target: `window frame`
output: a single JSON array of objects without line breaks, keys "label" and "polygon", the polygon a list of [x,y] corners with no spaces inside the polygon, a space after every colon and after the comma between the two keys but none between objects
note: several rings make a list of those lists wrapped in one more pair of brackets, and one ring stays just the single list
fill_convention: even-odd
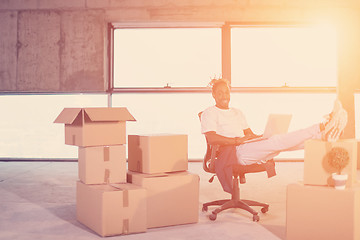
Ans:
[{"label": "window frame", "polygon": [[[231,29],[235,27],[253,28],[276,27],[282,28],[285,27],[303,27],[310,26],[312,23],[304,22],[148,22],[144,23],[110,23],[108,28],[109,34],[109,75],[107,92],[110,94],[110,98],[113,93],[207,93],[212,92],[210,88],[205,86],[203,87],[150,87],[114,87],[114,32],[116,29],[155,28],[220,28],[222,41],[221,45],[222,57],[221,62],[222,76],[231,82]],[[230,92],[261,93],[336,93],[336,87],[300,87],[282,86],[280,87],[232,87]]]}]

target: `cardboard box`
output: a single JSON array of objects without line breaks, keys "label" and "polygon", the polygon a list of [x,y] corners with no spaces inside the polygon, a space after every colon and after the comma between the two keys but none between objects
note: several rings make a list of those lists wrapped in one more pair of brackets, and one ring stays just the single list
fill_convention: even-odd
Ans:
[{"label": "cardboard box", "polygon": [[188,169],[188,146],[187,135],[179,135],[164,134],[160,135],[128,135],[128,169],[131,171],[150,174],[166,172],[185,171]]},{"label": "cardboard box", "polygon": [[126,183],[127,168],[126,161],[126,145],[114,145],[112,146],[81,147],[78,148],[78,169],[79,177],[82,182],[86,184],[92,184],[115,183]]},{"label": "cardboard box", "polygon": [[97,233],[101,236],[110,236],[133,233],[146,232],[146,190],[140,187],[130,184],[93,185],[87,185],[79,181],[77,183],[77,191],[76,208],[77,220]]},{"label": "cardboard box", "polygon": [[352,188],[343,190],[337,190],[331,187],[305,185],[301,183],[289,184],[287,190],[286,223],[286,230],[287,240],[321,239],[332,240],[346,239],[347,240],[360,240],[360,187],[357,185]]},{"label": "cardboard box", "polygon": [[327,162],[328,158],[328,154],[333,147],[341,147],[347,150],[350,158],[349,164],[343,169],[342,173],[348,174],[348,178],[347,182],[346,187],[350,187],[354,185],[357,181],[357,141],[354,139],[347,139],[339,140],[335,142],[329,142],[318,140],[311,139],[305,142],[304,174],[304,184],[315,185],[334,186],[334,183],[332,179],[331,174],[337,170],[333,168]]},{"label": "cardboard box", "polygon": [[128,171],[128,182],[141,186],[147,190],[147,227],[150,228],[160,227],[183,224],[194,223],[198,222],[199,212],[199,179],[198,175],[193,174],[186,172],[163,174],[144,174]]},{"label": "cardboard box", "polygon": [[126,108],[65,108],[56,119],[55,123],[65,123],[65,144],[85,147],[86,146],[94,146],[115,145],[126,144],[126,121],[135,121],[135,118],[130,114]]}]

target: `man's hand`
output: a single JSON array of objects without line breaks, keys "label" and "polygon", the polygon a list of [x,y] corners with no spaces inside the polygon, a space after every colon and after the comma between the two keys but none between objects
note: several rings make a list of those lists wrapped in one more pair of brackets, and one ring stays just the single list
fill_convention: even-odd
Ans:
[{"label": "man's hand", "polygon": [[255,134],[251,134],[249,137],[249,139],[253,139],[262,137],[263,135],[264,134],[259,135]]},{"label": "man's hand", "polygon": [[258,138],[263,136],[262,134],[260,135],[254,134],[250,128],[249,129],[245,129],[244,132],[246,140],[248,140]]}]

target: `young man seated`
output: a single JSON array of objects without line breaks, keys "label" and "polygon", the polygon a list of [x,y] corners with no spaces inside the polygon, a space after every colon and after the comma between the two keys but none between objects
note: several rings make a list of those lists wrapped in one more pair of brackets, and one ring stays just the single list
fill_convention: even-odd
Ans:
[{"label": "young man seated", "polygon": [[212,87],[212,95],[215,101],[215,105],[204,110],[201,116],[201,131],[205,136],[209,145],[220,145],[220,151],[214,167],[220,182],[226,192],[231,192],[232,186],[232,167],[234,164],[247,165],[263,163],[273,158],[284,151],[298,150],[304,148],[304,142],[309,139],[321,139],[329,141],[336,141],[342,133],[347,123],[347,113],[342,107],[340,102],[336,100],[334,106],[333,111],[327,115],[325,122],[315,124],[309,127],[285,134],[275,135],[269,138],[253,142],[245,143],[246,140],[256,138],[261,136],[253,133],[246,120],[245,116],[241,110],[235,108],[229,107],[230,99],[230,89],[229,82],[224,79],[213,79],[210,84]]}]

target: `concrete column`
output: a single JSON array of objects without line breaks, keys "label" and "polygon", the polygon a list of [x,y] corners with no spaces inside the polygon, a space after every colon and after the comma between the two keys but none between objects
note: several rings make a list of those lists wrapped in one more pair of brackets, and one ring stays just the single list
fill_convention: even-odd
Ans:
[{"label": "concrete column", "polygon": [[339,15],[338,36],[338,85],[337,94],[344,107],[348,112],[348,123],[343,138],[355,138],[355,110],[354,95],[355,89],[359,87],[360,83],[360,23],[359,12],[356,10],[348,10]]}]

